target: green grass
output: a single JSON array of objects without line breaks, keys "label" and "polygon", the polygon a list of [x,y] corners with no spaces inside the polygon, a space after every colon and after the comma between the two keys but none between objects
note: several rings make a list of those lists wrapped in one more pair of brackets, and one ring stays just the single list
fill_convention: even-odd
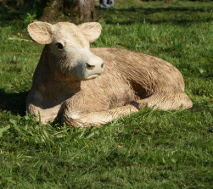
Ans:
[{"label": "green grass", "polygon": [[0,53],[0,74],[1,78],[0,87],[0,188],[18,188],[22,189],[41,188],[116,188],[122,188],[190,189],[208,189],[213,188],[213,79],[213,2],[198,2],[178,1],[174,3],[133,1],[121,0],[116,2],[114,9],[100,11],[103,30],[101,37],[92,46],[112,47],[123,48],[156,56],[164,59],[175,65],[183,74],[186,84],[186,92],[192,100],[194,104],[193,108],[183,111],[166,111],[145,109],[128,117],[122,118],[99,128],[80,129],[66,127],[66,125],[54,124],[43,125],[34,121],[30,116],[25,113],[25,100],[31,85],[32,75],[39,58],[42,46],[30,41],[7,40],[11,37],[28,39],[26,28],[27,21],[31,19],[27,15],[18,12],[15,20],[12,12],[7,15],[0,15]]}]

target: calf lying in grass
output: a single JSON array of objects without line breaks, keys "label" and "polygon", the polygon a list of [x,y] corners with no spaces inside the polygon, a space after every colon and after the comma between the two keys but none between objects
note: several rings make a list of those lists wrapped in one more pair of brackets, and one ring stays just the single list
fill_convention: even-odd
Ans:
[{"label": "calf lying in grass", "polygon": [[156,108],[166,110],[175,110],[184,109],[192,107],[192,103],[188,96],[184,93],[184,82],[181,73],[171,64],[161,59],[147,55],[120,49],[106,48],[96,48],[90,49],[90,43],[94,42],[99,36],[101,32],[101,25],[95,22],[85,23],[78,26],[67,22],[60,22],[54,25],[44,22],[35,22],[28,25],[28,30],[29,34],[34,41],[41,44],[45,44],[41,57],[34,74],[32,87],[27,98],[27,111],[37,119],[41,119],[44,124],[57,118],[71,126],[85,127],[93,125],[96,126],[109,122],[121,116],[126,116],[133,112],[138,112],[140,108],[147,107]]}]

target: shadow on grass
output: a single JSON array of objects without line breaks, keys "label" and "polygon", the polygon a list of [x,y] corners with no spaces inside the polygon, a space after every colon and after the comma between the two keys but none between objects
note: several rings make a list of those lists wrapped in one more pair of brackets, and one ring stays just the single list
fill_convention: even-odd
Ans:
[{"label": "shadow on grass", "polygon": [[[154,5],[154,3],[152,7],[143,7],[137,8],[133,7],[117,9],[112,8],[112,9],[103,10],[98,8],[100,11],[103,19],[109,24],[116,24],[118,23],[122,25],[128,25],[132,24],[136,22],[156,24],[167,23],[167,22],[182,25],[190,24],[195,22],[199,23],[204,22],[208,22],[213,21],[212,13],[213,9],[213,6],[206,6],[200,2],[200,6],[184,6],[172,4],[167,7],[166,8],[164,4],[160,5]],[[21,24],[23,20],[26,16],[27,12],[36,12],[39,14],[42,10],[36,11],[35,10],[34,6],[25,10],[8,10],[4,8],[0,8],[0,26],[5,26],[12,23],[17,27]],[[37,17],[41,16],[41,15],[37,15]]]},{"label": "shadow on grass", "polygon": [[26,100],[28,92],[29,91],[17,93],[7,93],[1,89],[0,90],[0,109],[4,110],[9,111],[13,114],[25,115],[26,105]]},{"label": "shadow on grass", "polygon": [[13,25],[13,26],[18,28],[23,25],[24,13],[22,11],[12,10],[10,11],[6,9],[2,8],[0,8],[0,25],[1,27],[5,27],[9,25]]},{"label": "shadow on grass", "polygon": [[152,24],[171,23],[182,25],[185,25],[194,23],[209,22],[213,21],[212,13],[213,9],[213,5],[212,7],[200,7],[202,8],[194,7],[178,7],[174,5],[173,7],[161,7],[163,6],[148,8],[136,8],[132,7],[125,9],[115,9],[101,10],[103,14],[103,19],[105,19],[106,23],[110,24],[114,24],[129,25],[133,24],[136,22],[140,22],[144,23],[144,22]]},{"label": "shadow on grass", "polygon": [[28,20],[31,15],[32,17],[35,13],[36,14],[38,19],[41,15],[43,10],[43,8],[45,5],[45,1],[25,1],[23,7],[22,5],[18,7],[17,6],[15,1],[10,0],[9,3],[10,5],[6,7],[7,6],[1,6],[0,4],[0,26],[4,27],[12,24],[15,28],[20,27],[24,27],[23,20]]}]

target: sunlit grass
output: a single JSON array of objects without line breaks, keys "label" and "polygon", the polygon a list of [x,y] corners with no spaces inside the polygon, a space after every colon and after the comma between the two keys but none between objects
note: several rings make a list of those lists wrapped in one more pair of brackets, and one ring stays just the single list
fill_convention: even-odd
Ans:
[{"label": "sunlit grass", "polygon": [[174,64],[183,74],[186,85],[186,92],[193,101],[194,105],[191,109],[183,111],[166,111],[146,109],[98,128],[81,129],[75,128],[69,128],[61,124],[53,124],[43,125],[35,121],[25,113],[25,100],[32,81],[32,75],[39,58],[43,46],[30,41],[9,40],[10,37],[29,40],[23,20],[0,20],[0,75],[1,79],[0,86],[0,188],[104,188],[169,188],[173,189],[184,188],[212,188],[213,168],[213,70],[212,62],[213,56],[213,6],[211,2],[186,2],[178,1],[174,3],[132,1],[116,1],[115,9],[101,10],[101,23],[103,27],[102,36],[91,46],[96,47],[110,47],[123,48],[160,57]]}]

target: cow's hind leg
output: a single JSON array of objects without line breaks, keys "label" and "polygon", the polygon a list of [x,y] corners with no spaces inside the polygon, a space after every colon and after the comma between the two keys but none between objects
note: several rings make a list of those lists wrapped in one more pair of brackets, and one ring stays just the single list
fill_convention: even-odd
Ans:
[{"label": "cow's hind leg", "polygon": [[114,120],[120,117],[129,115],[134,112],[138,112],[139,109],[133,105],[125,105],[127,106],[123,106],[111,109],[104,111],[87,113],[87,114],[79,112],[69,111],[69,109],[67,109],[65,110],[63,115],[62,116],[62,122],[64,122],[71,126],[81,127],[98,126],[102,124],[105,124]]},{"label": "cow's hind leg", "polygon": [[183,92],[178,93],[174,94],[160,93],[154,94],[151,96],[145,99],[138,100],[139,106],[140,109],[144,107],[155,108],[153,109],[171,110],[181,110],[191,108],[193,104],[189,97]]},{"label": "cow's hind leg", "polygon": [[84,113],[76,111],[72,111],[71,109],[67,108],[63,111],[62,120],[62,122],[64,122],[71,126],[80,127],[98,126],[102,124],[105,124],[114,120],[120,117],[129,115],[134,112],[138,112],[141,108],[147,107],[156,109],[171,110],[177,110],[186,109],[192,107],[192,103],[188,96],[184,93],[172,94],[168,95],[164,94],[164,96],[161,92],[161,94],[153,95],[145,99],[143,99],[136,101],[130,102],[130,104],[124,106],[118,107],[104,111],[87,113]]}]

